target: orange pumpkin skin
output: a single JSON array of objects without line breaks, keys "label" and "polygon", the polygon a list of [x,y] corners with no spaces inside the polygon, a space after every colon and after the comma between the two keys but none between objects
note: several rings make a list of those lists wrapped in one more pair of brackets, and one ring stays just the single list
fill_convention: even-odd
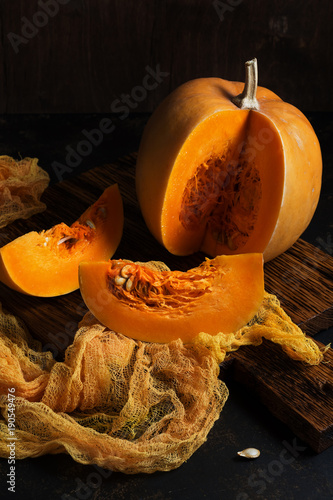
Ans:
[{"label": "orange pumpkin skin", "polygon": [[115,184],[106,189],[97,201],[84,212],[70,227],[63,223],[57,225],[47,231],[27,233],[9,243],[0,249],[0,280],[8,286],[13,289],[26,294],[43,297],[48,297],[66,294],[75,290],[79,287],[78,276],[78,266],[80,261],[86,261],[108,259],[114,254],[122,236],[124,217],[122,199],[117,185]]},{"label": "orange pumpkin skin", "polygon": [[108,262],[82,262],[79,267],[80,290],[84,301],[89,309],[99,321],[112,330],[132,338],[144,341],[165,343],[180,338],[185,342],[189,342],[201,332],[215,335],[220,332],[228,333],[236,331],[248,322],[256,313],[263,299],[264,291],[262,254],[245,254],[232,256],[219,256],[212,260],[208,259],[199,266],[186,272],[172,271],[153,271],[142,265],[115,260]]},{"label": "orange pumpkin skin", "polygon": [[[265,260],[269,261],[289,248],[307,227],[317,206],[321,187],[322,161],[319,143],[312,126],[303,114],[293,106],[283,101],[271,91],[261,87],[257,88],[258,109],[241,109],[231,100],[242,92],[244,84],[215,78],[203,78],[187,82],[174,91],[163,101],[150,118],[144,131],[138,154],[136,170],[136,183],[137,195],[143,216],[151,233],[173,254],[186,255],[202,250],[209,255],[262,252]],[[210,209],[217,214],[214,221],[210,223],[212,216],[203,209],[198,215],[196,211],[212,194],[213,189],[198,170],[200,164],[203,170],[212,161],[217,172],[216,162],[223,164],[218,173],[222,179],[216,191],[223,194],[238,175],[240,182],[239,192],[243,205],[256,206],[248,218],[245,206],[234,207],[235,194],[227,193],[228,223],[211,201]],[[231,228],[233,220],[244,221],[249,218],[246,228],[238,232]],[[250,184],[236,170],[250,170],[252,177]],[[205,190],[194,199],[192,193],[200,181]],[[250,200],[245,200],[244,193],[250,196]],[[189,202],[194,205],[188,208]]]}]

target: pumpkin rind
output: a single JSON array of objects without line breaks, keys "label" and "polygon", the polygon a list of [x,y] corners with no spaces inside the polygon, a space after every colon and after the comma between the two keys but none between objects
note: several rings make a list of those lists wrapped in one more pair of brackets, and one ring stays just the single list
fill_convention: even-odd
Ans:
[{"label": "pumpkin rind", "polygon": [[[150,118],[144,131],[139,150],[136,169],[136,183],[137,195],[143,216],[151,233],[173,254],[187,255],[203,249],[210,256],[251,252],[263,252],[265,262],[275,257],[290,247],[307,227],[317,206],[321,185],[322,162],[319,142],[311,125],[305,116],[293,106],[281,100],[276,94],[262,87],[257,88],[258,109],[239,109],[231,100],[243,90],[244,84],[215,78],[201,78],[186,83],[177,88],[163,101]],[[234,249],[232,242],[228,245],[227,238],[214,237],[214,231],[207,229],[208,218],[191,230],[184,228],[180,220],[182,209],[182,199],[188,181],[195,176],[200,166],[215,159],[225,161],[225,175],[235,175],[228,165],[240,166],[245,161],[250,162],[257,168],[260,176],[262,199],[258,201],[258,220],[255,228],[242,245]],[[247,190],[244,184],[241,195]]]},{"label": "pumpkin rind", "polygon": [[0,249],[0,280],[8,286],[13,289],[26,294],[43,297],[48,297],[66,294],[75,290],[79,287],[78,276],[78,266],[80,261],[98,260],[111,258],[119,244],[122,234],[124,221],[122,200],[117,184],[107,188],[96,202],[85,211],[76,222],[69,227],[63,223],[57,225],[48,230],[39,232],[29,232],[17,238]]},{"label": "pumpkin rind", "polygon": [[264,293],[263,270],[263,259],[261,254],[244,254],[231,256],[219,256],[214,259],[208,259],[199,266],[186,272],[172,271],[153,271],[146,268],[144,264],[127,263],[122,261],[96,262],[81,262],[79,269],[80,292],[86,305],[98,320],[111,329],[132,338],[152,342],[167,342],[180,338],[185,342],[190,342],[202,331],[214,336],[220,332],[228,333],[236,331],[250,321],[257,311],[263,299]]}]

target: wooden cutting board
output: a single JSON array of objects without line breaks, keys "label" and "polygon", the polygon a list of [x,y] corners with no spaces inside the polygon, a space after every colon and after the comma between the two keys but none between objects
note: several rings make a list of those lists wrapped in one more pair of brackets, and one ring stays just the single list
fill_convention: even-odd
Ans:
[{"label": "wooden cutting board", "polygon": [[[231,376],[255,392],[272,413],[291,428],[295,434],[309,444],[318,453],[333,444],[333,352],[330,348],[325,355],[325,363],[311,368],[290,360],[277,345],[265,341],[261,346],[243,348],[231,355],[221,367],[221,375],[227,378]],[[172,269],[186,270],[201,263],[205,254],[198,253],[189,257],[172,256],[151,236],[141,216],[135,194],[135,170],[136,154],[132,154],[111,164],[98,167],[48,188],[42,197],[48,210],[25,221],[20,220],[3,229],[0,234],[0,246],[28,231],[46,229],[62,221],[71,224],[92,203],[97,199],[105,188],[111,184],[118,183],[123,198],[125,217],[123,238],[114,258],[124,258],[136,261],[161,260]],[[296,323],[308,334],[313,336],[320,331],[333,326],[333,258],[304,241],[299,240],[287,252],[265,265],[265,282],[266,290],[278,296],[284,309]],[[23,319],[32,335],[42,341],[43,349],[52,351],[55,357],[60,360],[67,346],[71,344],[79,322],[87,310],[78,291],[57,298],[39,298],[22,295],[0,284],[0,297],[3,307]]]}]

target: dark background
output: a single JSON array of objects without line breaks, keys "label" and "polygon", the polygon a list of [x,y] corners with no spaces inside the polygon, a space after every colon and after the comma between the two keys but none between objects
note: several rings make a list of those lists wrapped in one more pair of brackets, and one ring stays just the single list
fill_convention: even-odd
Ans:
[{"label": "dark background", "polygon": [[[322,146],[324,171],[321,199],[314,218],[304,235],[304,239],[333,255],[332,223],[333,163],[331,147],[333,128],[332,90],[333,4],[331,0],[182,0],[0,0],[0,154],[8,154],[14,157],[35,156],[50,174],[52,182],[75,176],[87,169],[110,162],[120,156],[137,150],[145,123],[159,102],[178,85],[192,78],[211,76],[244,81],[244,61],[257,56],[259,67],[259,84],[268,88],[303,111],[312,123]],[[288,428],[275,419],[254,396],[232,381],[228,381],[230,395],[222,414],[210,433],[207,442],[180,468],[171,472],[132,476],[114,473],[105,479],[93,466],[79,465],[66,455],[48,456],[21,461],[16,465],[17,493],[8,494],[5,482],[8,465],[5,459],[0,460],[0,498],[51,500],[71,498],[102,500],[110,499],[175,500],[223,499],[328,500],[333,497],[333,448],[317,455],[298,440],[303,449],[293,461],[279,468],[279,458],[287,443],[292,444],[295,437]],[[84,132],[98,129],[101,119],[111,118],[115,127],[90,154],[82,155],[78,165],[59,174],[54,162],[67,166],[66,159],[69,149],[76,151],[85,137]],[[154,89],[147,91],[143,99],[131,99],[128,117],[116,112],[115,105],[133,94],[137,96],[147,73],[147,67],[167,73]],[[259,447],[263,452],[257,461],[244,462],[237,459],[236,452],[249,445]],[[333,333],[331,329],[316,336],[324,344],[333,340]]]},{"label": "dark background", "polygon": [[259,84],[277,93],[282,99],[295,105],[303,111],[333,111],[332,34],[333,4],[330,0],[91,0],[11,0],[0,0],[0,27],[1,37],[0,68],[0,113],[109,113],[112,101],[141,83],[148,65],[154,68],[159,64],[161,70],[170,74],[169,78],[138,105],[135,111],[151,112],[170,91],[183,82],[196,77],[218,76],[226,79],[243,81],[243,62],[256,56],[259,63]]}]

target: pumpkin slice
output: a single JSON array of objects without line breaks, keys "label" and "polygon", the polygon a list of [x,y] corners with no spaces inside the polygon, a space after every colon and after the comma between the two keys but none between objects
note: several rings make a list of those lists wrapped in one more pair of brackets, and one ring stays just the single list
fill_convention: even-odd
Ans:
[{"label": "pumpkin slice", "polygon": [[170,252],[177,255],[188,255],[201,250],[213,257],[220,254],[263,253],[266,262],[281,254],[293,244],[311,221],[318,202],[321,186],[322,162],[320,146],[314,130],[307,119],[297,108],[285,102],[270,90],[257,86],[257,61],[253,60],[247,63],[245,84],[214,78],[201,78],[184,83],[170,94],[152,114],[143,133],[138,154],[136,170],[136,187],[139,204],[147,226],[156,239]]},{"label": "pumpkin slice", "polygon": [[0,280],[11,288],[26,294],[43,297],[48,297],[62,295],[71,292],[79,287],[78,276],[78,264],[83,260],[87,261],[111,258],[120,242],[123,229],[123,208],[121,196],[117,185],[115,184],[106,189],[98,200],[84,212],[76,222],[69,226],[64,223],[57,224],[50,229],[39,232],[29,232],[7,244],[0,249]]},{"label": "pumpkin slice", "polygon": [[247,323],[256,313],[263,299],[264,292],[263,271],[263,257],[260,253],[229,256],[219,256],[214,259],[208,259],[199,266],[186,272],[154,270],[143,264],[125,262],[121,260],[112,260],[108,262],[82,262],[79,267],[79,276],[80,288],[83,299],[89,309],[99,321],[111,329],[132,338],[152,342],[167,342],[180,338],[185,342],[189,342],[202,332],[214,335],[220,332],[230,333],[236,331]]}]

